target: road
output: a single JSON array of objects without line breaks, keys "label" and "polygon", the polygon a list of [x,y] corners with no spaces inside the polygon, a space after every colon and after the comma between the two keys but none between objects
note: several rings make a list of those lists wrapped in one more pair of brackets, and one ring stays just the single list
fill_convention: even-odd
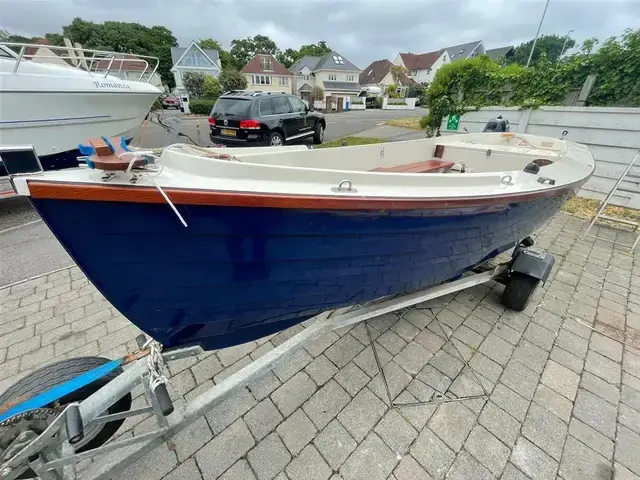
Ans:
[{"label": "road", "polygon": [[[394,111],[372,110],[345,112],[326,115],[327,127],[325,133],[325,141],[330,141],[361,132],[374,127],[378,124],[391,119],[422,116],[426,115],[427,111],[419,108],[413,111]],[[163,112],[165,117],[176,117],[181,119],[179,130],[203,146],[211,146],[208,134],[209,129],[207,118],[183,117],[181,113],[171,110]],[[165,144],[167,136],[163,129],[156,125],[152,124],[148,127],[143,127],[139,145],[143,147],[156,147]]]},{"label": "road", "polygon": [[[0,287],[70,265],[74,262],[53,236],[49,229],[39,218],[26,199],[22,198],[0,199]],[[374,110],[337,113],[326,116],[327,126],[325,134],[325,141],[329,141],[368,130],[385,121],[396,118],[423,116],[427,112],[421,108],[413,111],[390,111]],[[181,118],[180,131],[204,146],[211,145],[208,136],[208,123],[206,118],[182,117],[181,112],[166,111],[165,116],[175,116]],[[134,144],[143,147],[158,147],[166,145],[167,136],[165,131],[157,125],[151,124],[141,130],[140,137],[134,140]],[[198,129],[200,133],[198,142]]]}]

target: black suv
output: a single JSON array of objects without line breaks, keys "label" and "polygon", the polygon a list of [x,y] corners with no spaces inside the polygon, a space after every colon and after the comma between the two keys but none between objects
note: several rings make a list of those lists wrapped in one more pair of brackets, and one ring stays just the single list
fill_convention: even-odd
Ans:
[{"label": "black suv", "polygon": [[326,124],[324,114],[309,109],[302,101],[293,95],[275,92],[233,91],[224,94],[217,100],[209,117],[210,135],[212,143],[230,146],[280,146],[294,141],[307,139],[312,137],[315,144],[322,144]]}]

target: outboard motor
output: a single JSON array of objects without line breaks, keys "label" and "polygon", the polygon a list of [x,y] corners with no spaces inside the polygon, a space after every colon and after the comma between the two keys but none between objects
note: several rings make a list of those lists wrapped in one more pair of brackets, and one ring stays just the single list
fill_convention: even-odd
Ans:
[{"label": "outboard motor", "polygon": [[482,132],[510,132],[510,124],[508,120],[503,118],[502,115],[498,115],[497,117],[492,119],[487,122]]}]

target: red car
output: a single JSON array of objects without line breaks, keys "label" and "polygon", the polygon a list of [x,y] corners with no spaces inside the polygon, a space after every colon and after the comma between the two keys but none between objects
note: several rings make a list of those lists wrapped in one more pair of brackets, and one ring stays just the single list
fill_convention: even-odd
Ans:
[{"label": "red car", "polygon": [[162,107],[164,109],[173,108],[180,109],[181,105],[180,100],[176,97],[170,96],[166,96],[161,99]]}]

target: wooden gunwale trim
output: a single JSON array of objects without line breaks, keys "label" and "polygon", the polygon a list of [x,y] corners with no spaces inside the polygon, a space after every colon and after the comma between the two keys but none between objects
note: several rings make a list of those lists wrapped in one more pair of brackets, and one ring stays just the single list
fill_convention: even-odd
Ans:
[{"label": "wooden gunwale trim", "polygon": [[[531,192],[465,197],[413,198],[384,197],[340,196],[269,194],[248,192],[196,190],[169,188],[162,189],[176,205],[198,205],[252,207],[325,210],[390,210],[463,208],[502,205],[536,200],[555,196],[573,189],[582,182],[575,182],[572,184]],[[51,182],[29,180],[28,185],[32,199],[48,199],[142,203],[167,203],[160,193],[155,187],[116,185],[103,185]]]}]

